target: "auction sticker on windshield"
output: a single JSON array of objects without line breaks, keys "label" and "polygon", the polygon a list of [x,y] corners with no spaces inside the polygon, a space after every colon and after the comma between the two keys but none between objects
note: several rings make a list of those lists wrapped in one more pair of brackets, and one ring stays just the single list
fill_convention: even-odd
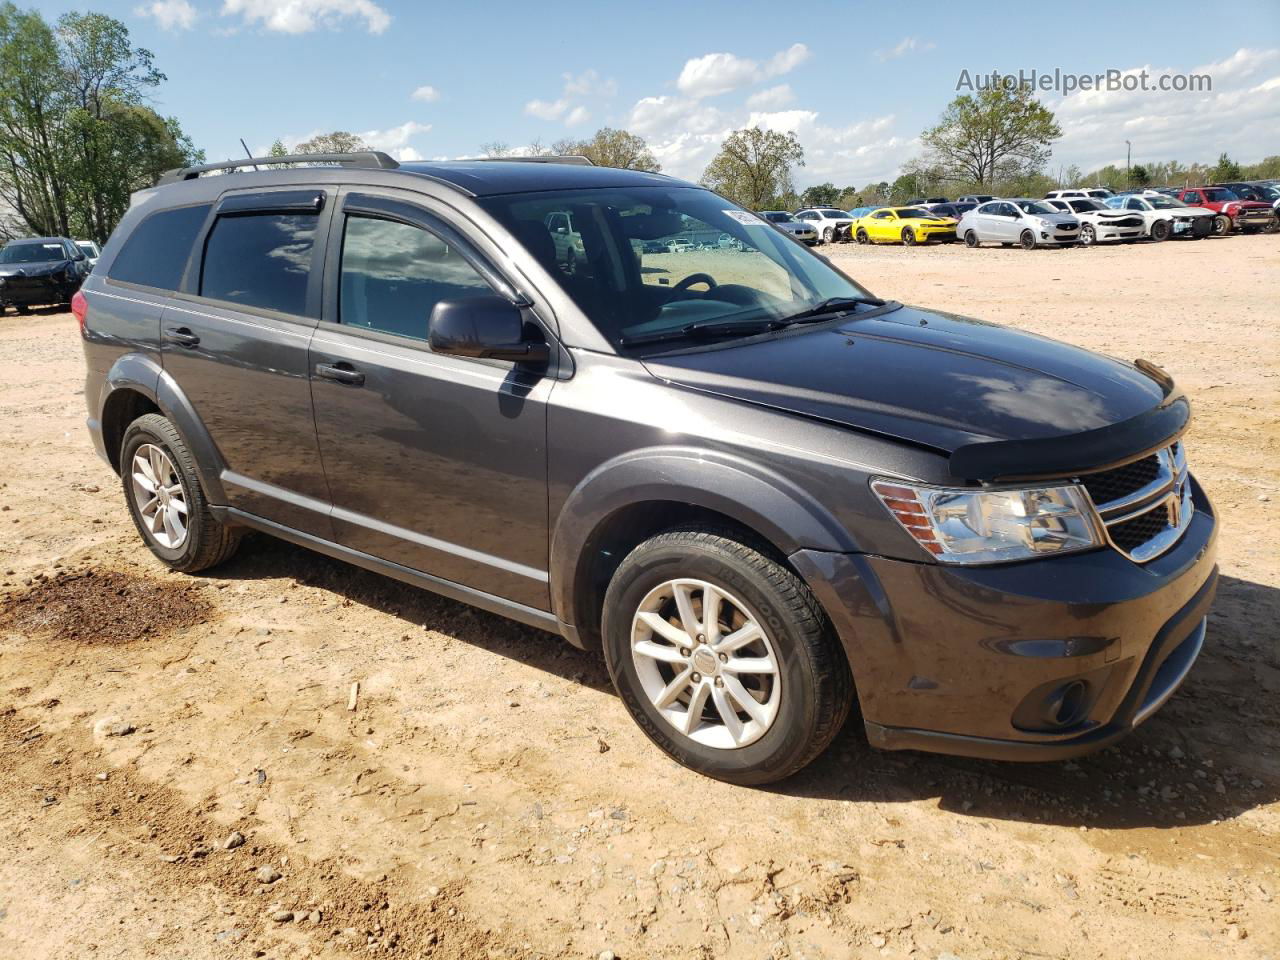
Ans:
[{"label": "auction sticker on windshield", "polygon": [[724,210],[722,212],[731,218],[745,225],[766,225],[765,221],[751,213],[740,210]]}]

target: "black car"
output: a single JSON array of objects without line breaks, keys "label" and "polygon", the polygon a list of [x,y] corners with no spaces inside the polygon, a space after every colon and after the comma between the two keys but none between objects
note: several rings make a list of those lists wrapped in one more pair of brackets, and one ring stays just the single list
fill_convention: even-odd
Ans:
[{"label": "black car", "polygon": [[11,305],[21,314],[27,313],[32,306],[68,304],[91,269],[87,257],[74,241],[64,237],[43,237],[11,240],[0,251],[0,310]]},{"label": "black car", "polygon": [[[1182,447],[1191,404],[1167,373],[1145,361],[1124,362],[1011,329],[877,298],[832,264],[720,195],[666,175],[546,161],[397,162],[381,153],[271,158],[180,170],[137,196],[73,304],[84,339],[89,434],[120,477],[122,498],[146,547],[171,570],[198,571],[229,559],[245,530],[258,530],[529,624],[603,656],[622,704],[661,750],[697,771],[736,783],[761,783],[791,775],[828,747],[856,702],[872,745],[1031,761],[1070,757],[1113,743],[1157,711],[1182,683],[1200,652],[1217,579],[1214,511]],[[577,226],[583,254],[569,271],[551,233],[566,212]],[[646,241],[688,245],[690,236],[731,239],[690,257],[643,252]]]},{"label": "black car", "polygon": [[951,217],[959,221],[964,214],[979,205],[973,202],[959,201],[953,202],[943,202],[934,204],[929,207],[929,212],[934,215],[939,216]]}]

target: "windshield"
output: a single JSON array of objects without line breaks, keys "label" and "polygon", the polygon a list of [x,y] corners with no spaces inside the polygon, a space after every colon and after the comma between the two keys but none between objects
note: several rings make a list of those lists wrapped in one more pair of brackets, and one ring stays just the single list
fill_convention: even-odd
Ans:
[{"label": "windshield", "polygon": [[1048,215],[1060,213],[1060,211],[1046,203],[1034,200],[1027,200],[1023,201],[1017,201],[1017,204],[1023,212],[1035,215]]},{"label": "windshield", "polygon": [[1170,197],[1162,195],[1155,195],[1142,198],[1155,209],[1172,209],[1186,206],[1182,202]]},{"label": "windshield", "polygon": [[1234,201],[1239,199],[1232,191],[1225,189],[1217,188],[1219,189],[1208,189],[1204,191],[1207,200],[1211,202],[1221,202]]},{"label": "windshield", "polygon": [[92,257],[97,255],[97,251],[95,245],[90,242],[79,242],[77,244],[78,248],[88,256]]},{"label": "windshield", "polygon": [[793,217],[789,213],[781,212],[767,212],[761,215],[773,223],[780,223],[795,222]]},{"label": "windshield", "polygon": [[826,218],[844,219],[848,217],[848,215],[845,211],[834,209],[820,209],[819,212]]},{"label": "windshield", "polygon": [[66,259],[66,253],[61,243],[53,242],[49,243],[20,243],[7,245],[0,252],[0,263],[28,263],[53,261]]},{"label": "windshield", "polygon": [[[637,187],[543,192],[489,197],[477,201],[523,243],[604,335],[615,344],[682,329],[691,324],[764,321],[786,319],[833,298],[867,298],[868,293],[830,265],[760,219],[707,190],[689,187]],[[571,213],[577,233],[552,235],[544,226],[553,213]],[[715,243],[723,233],[736,243]]]},{"label": "windshield", "polygon": [[900,219],[918,218],[927,218],[934,215],[922,209],[913,207],[907,208],[899,208],[894,211]]},{"label": "windshield", "polygon": [[1108,209],[1105,205],[1096,200],[1088,199],[1080,199],[1078,200],[1072,199],[1069,205],[1076,212],[1084,212],[1102,210]]}]

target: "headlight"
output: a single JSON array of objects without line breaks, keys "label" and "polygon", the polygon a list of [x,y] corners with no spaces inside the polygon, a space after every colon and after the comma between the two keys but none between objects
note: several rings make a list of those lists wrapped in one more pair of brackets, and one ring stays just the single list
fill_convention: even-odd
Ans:
[{"label": "headlight", "polygon": [[887,509],[919,544],[941,562],[956,564],[986,564],[1012,561],[1095,548],[1104,544],[1093,510],[1083,489],[1075,485],[995,490],[954,489],[912,485],[877,479],[871,486]]}]

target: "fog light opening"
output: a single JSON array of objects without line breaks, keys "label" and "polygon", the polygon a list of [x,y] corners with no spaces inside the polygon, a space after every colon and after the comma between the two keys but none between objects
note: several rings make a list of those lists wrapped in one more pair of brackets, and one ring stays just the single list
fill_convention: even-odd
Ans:
[{"label": "fog light opening", "polygon": [[1059,688],[1046,705],[1045,720],[1054,727],[1069,727],[1082,720],[1086,705],[1088,686],[1084,681],[1076,679]]}]

